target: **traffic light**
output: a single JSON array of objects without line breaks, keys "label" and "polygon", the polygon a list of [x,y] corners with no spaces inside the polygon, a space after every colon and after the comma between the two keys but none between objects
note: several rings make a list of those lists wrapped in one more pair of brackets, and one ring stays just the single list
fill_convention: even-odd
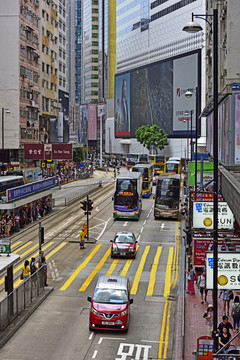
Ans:
[{"label": "traffic light", "polygon": [[88,209],[86,210],[91,211],[93,208],[93,201],[89,199],[88,202]]},{"label": "traffic light", "polygon": [[44,227],[41,227],[40,230],[41,245],[42,244],[44,244]]},{"label": "traffic light", "polygon": [[87,201],[82,201],[81,204],[82,204],[81,209],[84,209],[82,210],[87,211]]}]

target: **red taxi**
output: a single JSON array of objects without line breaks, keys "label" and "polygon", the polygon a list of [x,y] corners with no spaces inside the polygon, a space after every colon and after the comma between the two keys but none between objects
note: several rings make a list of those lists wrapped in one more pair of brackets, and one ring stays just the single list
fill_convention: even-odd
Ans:
[{"label": "red taxi", "polygon": [[135,258],[136,254],[136,245],[137,241],[133,232],[116,232],[114,240],[111,240],[112,244],[111,249],[111,257],[130,257]]}]

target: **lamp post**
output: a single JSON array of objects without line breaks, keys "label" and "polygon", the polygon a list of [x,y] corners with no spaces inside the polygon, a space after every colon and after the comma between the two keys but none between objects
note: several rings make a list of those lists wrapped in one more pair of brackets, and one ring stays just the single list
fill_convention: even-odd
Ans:
[{"label": "lamp post", "polygon": [[218,285],[217,281],[218,273],[218,10],[214,9],[212,15],[206,14],[192,14],[192,21],[184,26],[183,30],[191,33],[195,33],[200,31],[203,29],[200,25],[193,21],[195,17],[205,20],[210,26],[212,31],[212,26],[206,18],[207,17],[213,17],[213,81],[214,85],[213,102],[214,109],[213,134],[213,147],[214,169],[214,183],[213,190],[214,194],[213,209],[214,216],[213,217],[213,307],[213,327],[214,349],[214,353],[216,353],[218,348],[218,338],[217,327],[218,313],[217,309],[218,303],[218,298],[217,294],[218,290]]},{"label": "lamp post", "polygon": [[[185,123],[187,123],[187,159],[189,159],[189,140],[188,136],[189,130],[189,118],[185,118],[183,121]],[[190,114],[188,112],[187,111],[185,114],[186,116]]]},{"label": "lamp post", "polygon": [[[199,97],[198,87],[194,88],[196,89],[188,89],[184,96],[187,98],[191,98],[193,93],[195,93],[196,99],[196,104],[195,108],[196,114],[196,118],[195,135],[195,201],[197,198],[197,163],[198,165],[197,158],[197,149],[198,131],[198,95]],[[191,139],[192,139],[192,116],[193,112],[191,109]],[[191,156],[191,161],[192,159],[192,155]],[[192,144],[192,140],[191,140],[191,144]],[[191,149],[192,151],[192,146]],[[192,154],[192,152],[190,153]]]}]

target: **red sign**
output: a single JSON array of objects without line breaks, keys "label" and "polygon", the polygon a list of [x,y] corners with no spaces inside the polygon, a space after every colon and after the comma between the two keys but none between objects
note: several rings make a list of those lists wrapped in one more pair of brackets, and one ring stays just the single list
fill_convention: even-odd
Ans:
[{"label": "red sign", "polygon": [[24,157],[25,159],[36,160],[43,160],[44,158],[44,144],[25,144],[24,147]]},{"label": "red sign", "polygon": [[197,340],[198,360],[212,360],[213,358],[213,346],[214,342],[213,338],[208,336],[202,336],[197,339]]},{"label": "red sign", "polygon": [[[198,193],[197,196],[197,201],[213,201],[214,195],[213,193]],[[195,199],[195,193],[191,193],[191,196],[194,201]],[[218,195],[218,201],[222,201],[222,196],[220,195]]]},{"label": "red sign", "polygon": [[97,109],[97,105],[95,104],[88,104],[88,139],[91,140],[97,140],[97,112],[96,114]]},{"label": "red sign", "polygon": [[25,144],[24,147],[24,158],[28,160],[72,160],[72,144]]},{"label": "red sign", "polygon": [[72,160],[72,144],[52,144],[52,160]]},{"label": "red sign", "polygon": [[[213,251],[213,239],[211,238],[195,238],[193,239],[194,251],[194,266],[205,266],[205,255],[206,251]],[[219,252],[227,250],[225,242],[223,239],[218,239],[218,250]]]}]

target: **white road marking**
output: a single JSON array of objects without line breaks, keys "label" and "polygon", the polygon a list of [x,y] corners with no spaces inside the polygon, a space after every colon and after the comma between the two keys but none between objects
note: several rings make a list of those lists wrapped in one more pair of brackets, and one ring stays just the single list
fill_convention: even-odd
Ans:
[{"label": "white road marking", "polygon": [[161,229],[164,229],[165,225],[165,223],[162,223],[161,225]]},{"label": "white road marking", "polygon": [[140,235],[143,231],[143,226],[140,231]]},{"label": "white road marking", "polygon": [[141,236],[140,233],[137,238],[137,240],[138,242]]},{"label": "white road marking", "polygon": [[101,344],[103,340],[126,340],[126,338],[119,338],[105,337],[100,337],[99,342],[98,340],[98,344]]},{"label": "white road marking", "polygon": [[95,350],[93,355],[92,358],[95,359],[97,355],[98,351],[99,350]]},{"label": "white road marking", "polygon": [[104,227],[101,232],[99,236],[97,237],[97,241],[98,241],[104,232],[106,228],[108,223],[112,218],[109,218],[105,223]]},{"label": "white road marking", "polygon": [[93,332],[92,331],[89,337],[89,340],[91,340],[93,336]]},{"label": "white road marking", "polygon": [[146,218],[143,224],[144,227],[146,223],[146,222]]},{"label": "white road marking", "polygon": [[[158,343],[159,345],[159,341],[143,340],[141,340],[141,342],[152,343]],[[163,340],[163,342],[164,342],[164,341]]]},{"label": "white road marking", "polygon": [[125,222],[123,225],[125,228],[128,224],[128,222]]},{"label": "white road marking", "polygon": [[99,208],[97,207],[96,206],[96,211],[99,212]]}]

